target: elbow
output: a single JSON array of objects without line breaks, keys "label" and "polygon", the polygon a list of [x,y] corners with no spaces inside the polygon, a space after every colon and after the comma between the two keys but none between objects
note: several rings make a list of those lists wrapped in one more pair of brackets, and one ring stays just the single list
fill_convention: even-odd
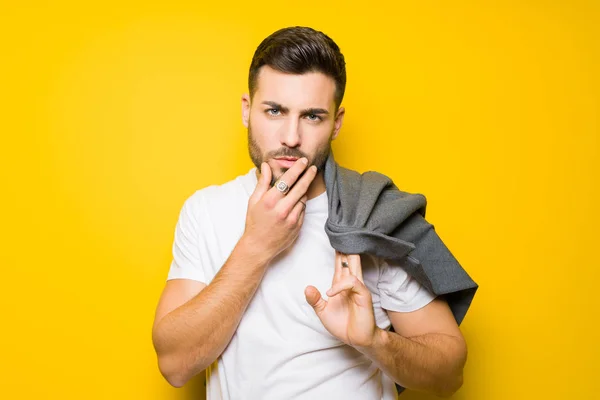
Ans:
[{"label": "elbow", "polygon": [[166,381],[172,386],[176,388],[181,388],[191,379],[199,373],[205,370],[210,364],[205,362],[205,357],[192,364],[185,362],[190,357],[178,355],[170,354],[168,355],[159,355],[158,362],[159,371]]},{"label": "elbow", "polygon": [[174,374],[175,375],[163,375],[165,379],[172,387],[176,388],[180,388],[184,386],[187,381],[182,375],[178,375]]},{"label": "elbow", "polygon": [[158,364],[159,370],[164,379],[172,386],[176,388],[182,388],[189,379],[186,372],[181,369],[176,367],[176,365],[180,364],[171,359],[166,359],[166,357],[159,357]]},{"label": "elbow", "polygon": [[180,388],[184,386],[187,381],[187,380],[182,379],[175,376],[169,378],[165,377],[165,378],[170,385],[175,388]]},{"label": "elbow", "polygon": [[451,358],[453,361],[450,368],[450,373],[446,374],[445,379],[440,379],[441,382],[444,382],[444,385],[438,389],[437,396],[447,398],[453,396],[462,386],[464,382],[464,368],[466,364],[467,356],[467,349],[465,341],[461,340],[455,356]]},{"label": "elbow", "polygon": [[182,363],[178,362],[172,358],[166,357],[158,357],[158,369],[165,380],[172,386],[176,388],[179,388],[186,384],[190,379],[189,373],[185,369],[181,367]]},{"label": "elbow", "polygon": [[155,351],[157,355],[158,365],[159,370],[164,379],[172,386],[176,388],[180,388],[196,375],[209,367],[214,360],[210,361],[211,360],[203,351],[189,348],[182,348],[176,349],[165,345],[166,341],[162,341],[156,330],[153,334],[153,340]]},{"label": "elbow", "polygon": [[436,395],[440,397],[448,398],[454,395],[462,386],[464,382],[464,367],[466,359],[465,357],[458,357],[458,364],[451,368],[451,372],[446,374],[437,381],[444,383],[439,386]]},{"label": "elbow", "polygon": [[186,369],[184,361],[179,357],[175,349],[170,348],[166,345],[166,341],[160,336],[160,332],[155,328],[152,332],[152,341],[156,354],[158,367],[159,371],[165,380],[172,386],[176,388],[182,387],[190,378]]},{"label": "elbow", "polygon": [[459,376],[455,378],[452,382],[445,385],[444,387],[440,388],[436,394],[439,397],[445,398],[449,398],[452,396],[462,387],[463,383],[463,376],[461,373]]},{"label": "elbow", "polygon": [[164,376],[166,381],[173,387],[176,388],[180,388],[184,386],[184,385],[187,381],[176,376],[166,376],[162,375]]}]

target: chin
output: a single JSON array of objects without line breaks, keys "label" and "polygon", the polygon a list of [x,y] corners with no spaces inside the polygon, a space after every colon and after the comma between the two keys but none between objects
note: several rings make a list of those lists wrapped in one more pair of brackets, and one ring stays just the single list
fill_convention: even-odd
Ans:
[{"label": "chin", "polygon": [[273,166],[269,163],[273,176],[280,176],[282,175],[290,169],[286,167],[280,167],[276,160],[275,162],[275,166]]}]

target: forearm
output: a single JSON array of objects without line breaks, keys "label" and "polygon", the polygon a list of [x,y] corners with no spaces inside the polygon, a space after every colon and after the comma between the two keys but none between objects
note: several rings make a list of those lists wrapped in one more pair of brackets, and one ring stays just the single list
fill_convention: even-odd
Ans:
[{"label": "forearm", "polygon": [[357,349],[370,358],[384,372],[396,382],[405,388],[445,397],[452,395],[462,385],[463,373],[463,368],[466,361],[466,346],[463,340],[452,336],[441,334],[430,334],[409,338],[404,337],[394,332],[385,331],[378,328],[372,346]]},{"label": "forearm", "polygon": [[235,247],[230,256],[211,282],[193,298],[164,317],[158,324],[154,334],[154,340],[159,358],[160,369],[174,386],[180,386],[214,362],[224,350],[230,341],[248,305],[260,283],[269,260],[259,253],[252,244],[242,238]]}]

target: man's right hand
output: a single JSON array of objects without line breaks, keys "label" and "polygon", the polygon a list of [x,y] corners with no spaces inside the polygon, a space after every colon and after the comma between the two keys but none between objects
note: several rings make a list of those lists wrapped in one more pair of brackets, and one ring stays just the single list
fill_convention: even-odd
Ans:
[{"label": "man's right hand", "polygon": [[285,195],[270,186],[272,173],[266,162],[261,165],[261,176],[254,191],[249,200],[244,234],[225,262],[208,285],[189,279],[173,279],[168,282],[157,308],[152,335],[161,373],[173,386],[181,387],[193,376],[206,369],[224,352],[236,330],[272,259],[296,239],[303,221],[304,205],[300,201],[306,202],[308,188],[317,173],[299,160],[281,177],[292,189]]},{"label": "man's right hand", "polygon": [[[254,192],[249,198],[244,236],[262,251],[271,260],[294,242],[298,235],[303,222],[305,205],[307,200],[307,191],[317,172],[315,166],[308,167],[301,158],[296,161],[293,166],[282,175],[279,179],[284,181],[291,189],[285,195],[275,187],[270,187],[272,172],[267,162],[261,163],[261,175]],[[308,169],[299,180],[298,178],[306,168]]]}]

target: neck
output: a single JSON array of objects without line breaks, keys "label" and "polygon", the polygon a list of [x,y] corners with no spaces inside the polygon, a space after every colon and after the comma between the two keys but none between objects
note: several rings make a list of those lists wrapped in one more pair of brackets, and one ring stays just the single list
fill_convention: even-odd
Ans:
[{"label": "neck", "polygon": [[[320,195],[327,190],[326,188],[323,176],[323,171],[319,171],[311,183],[307,191],[307,200],[310,200]],[[256,174],[257,180],[260,180],[261,178],[260,170],[257,168],[255,172]]]},{"label": "neck", "polygon": [[319,172],[315,177],[311,183],[307,191],[307,200],[310,200],[320,195],[327,190],[326,188],[322,172]]}]

